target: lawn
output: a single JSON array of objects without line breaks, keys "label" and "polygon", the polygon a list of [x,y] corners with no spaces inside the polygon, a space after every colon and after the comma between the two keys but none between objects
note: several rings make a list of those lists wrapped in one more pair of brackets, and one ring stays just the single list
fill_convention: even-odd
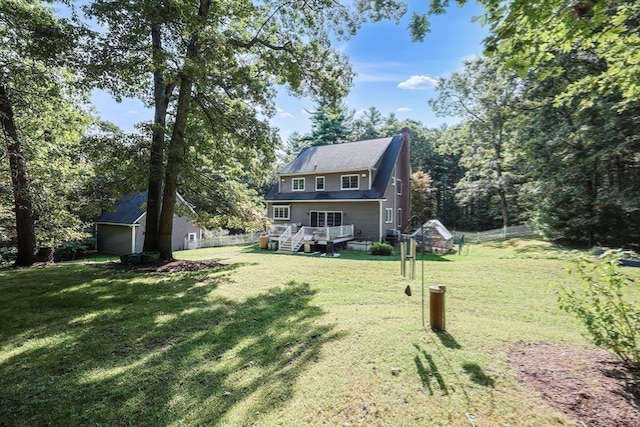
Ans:
[{"label": "lawn", "polygon": [[[42,268],[0,271],[0,426],[130,425],[141,426],[216,425],[221,426],[342,426],[347,425],[392,426],[528,426],[569,425],[568,421],[517,382],[507,366],[508,351],[517,342],[587,346],[578,322],[558,309],[550,283],[569,284],[578,281],[565,272],[566,261],[554,256],[551,245],[535,240],[513,240],[505,242],[471,246],[465,255],[428,256],[418,260],[416,280],[401,277],[398,257],[378,257],[346,252],[337,258],[281,255],[252,247],[229,247],[175,253],[181,259],[216,261],[227,265],[223,268],[170,274],[124,272],[76,262]],[[433,284],[446,285],[446,333],[433,333],[423,321],[421,290]],[[413,296],[403,293],[408,284]]]}]

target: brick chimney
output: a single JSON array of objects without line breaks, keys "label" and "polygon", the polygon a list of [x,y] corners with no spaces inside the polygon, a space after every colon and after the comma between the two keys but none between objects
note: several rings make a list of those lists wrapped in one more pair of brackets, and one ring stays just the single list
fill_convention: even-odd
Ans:
[{"label": "brick chimney", "polygon": [[400,153],[400,173],[402,181],[402,195],[403,195],[401,203],[402,213],[402,227],[401,232],[405,233],[410,231],[411,205],[411,176],[410,153],[410,131],[408,127],[402,127],[401,132],[403,137],[403,141]]}]

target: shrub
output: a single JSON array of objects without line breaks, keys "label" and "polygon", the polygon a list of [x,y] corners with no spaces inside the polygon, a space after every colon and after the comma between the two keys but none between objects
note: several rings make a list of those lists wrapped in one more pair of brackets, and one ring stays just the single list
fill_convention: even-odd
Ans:
[{"label": "shrub", "polygon": [[558,299],[560,308],[569,313],[575,314],[586,327],[588,337],[595,345],[613,351],[624,363],[640,368],[640,301],[629,299],[629,288],[638,285],[632,277],[620,271],[619,267],[620,251],[608,251],[598,260],[588,257],[575,258],[571,263],[570,272],[579,275],[582,280],[582,287],[577,290],[560,287],[558,291]]},{"label": "shrub", "polygon": [[378,242],[374,242],[371,247],[371,253],[374,255],[391,255],[393,251],[393,247],[390,244],[386,243]]}]

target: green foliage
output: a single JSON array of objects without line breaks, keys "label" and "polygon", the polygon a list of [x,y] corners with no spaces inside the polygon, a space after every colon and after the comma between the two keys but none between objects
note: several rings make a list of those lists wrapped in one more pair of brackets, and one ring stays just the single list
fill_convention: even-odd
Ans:
[{"label": "green foliage", "polygon": [[388,256],[392,254],[393,252],[393,246],[387,243],[381,242],[374,242],[371,246],[371,251],[372,255],[379,255]]},{"label": "green foliage", "polygon": [[597,261],[590,257],[580,257],[573,260],[570,271],[582,279],[581,288],[577,290],[565,286],[558,288],[558,299],[560,307],[567,312],[576,315],[586,328],[590,339],[594,344],[612,351],[625,363],[640,367],[640,301],[630,299],[626,296],[629,288],[638,286],[633,277],[621,271],[618,265],[621,253],[617,251],[608,251]]},{"label": "green foliage", "polygon": [[449,79],[441,79],[437,85],[438,97],[429,101],[438,116],[464,117],[465,123],[448,131],[448,148],[450,152],[460,154],[460,165],[466,169],[465,176],[455,185],[460,204],[470,206],[480,199],[488,200],[495,207],[496,215],[501,218],[503,226],[509,226],[517,203],[518,187],[521,180],[518,160],[520,156],[516,142],[516,132],[519,125],[518,121],[522,82],[515,73],[501,66],[499,58],[479,58],[473,61],[466,61],[463,72],[453,73]]},{"label": "green foliage", "polygon": [[436,217],[437,205],[436,195],[437,191],[429,174],[419,171],[415,171],[411,177],[411,215],[413,227],[419,226],[428,220]]},{"label": "green foliage", "polygon": [[312,129],[310,133],[302,138],[308,145],[315,146],[333,144],[347,142],[349,134],[350,125],[353,117],[353,112],[349,111],[343,103],[326,97],[320,97],[315,100],[317,105],[315,110],[309,112]]},{"label": "green foliage", "polygon": [[[603,95],[620,94],[619,108],[624,108],[629,102],[634,103],[640,95],[640,86],[637,81],[640,70],[639,52],[640,38],[637,28],[640,17],[640,3],[626,0],[594,1],[537,0],[514,0],[506,6],[499,0],[482,0],[492,34],[488,39],[487,49],[508,54],[508,65],[524,72],[528,69],[535,69],[554,57],[577,51],[594,61],[605,65],[593,76],[586,75],[575,80],[555,98],[557,104],[572,103],[579,99],[582,107],[586,107]],[[543,80],[555,80],[552,72],[539,77]]]}]

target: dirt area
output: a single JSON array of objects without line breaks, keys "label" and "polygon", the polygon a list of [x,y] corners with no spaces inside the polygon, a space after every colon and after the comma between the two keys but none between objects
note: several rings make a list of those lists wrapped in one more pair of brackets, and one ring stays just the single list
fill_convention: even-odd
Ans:
[{"label": "dirt area", "polygon": [[509,364],[517,379],[527,387],[537,393],[545,402],[563,413],[578,426],[599,427],[623,427],[640,426],[640,372],[631,370],[622,366],[614,355],[602,349],[590,349],[542,344],[527,345],[521,344],[513,348],[509,355]]},{"label": "dirt area", "polygon": [[212,269],[225,266],[226,265],[214,262],[188,261],[181,260],[174,260],[170,261],[159,261],[151,263],[141,264],[123,264],[119,262],[113,262],[95,265],[98,267],[124,271],[139,272],[162,273],[169,273],[191,271],[197,271],[205,269]]}]

